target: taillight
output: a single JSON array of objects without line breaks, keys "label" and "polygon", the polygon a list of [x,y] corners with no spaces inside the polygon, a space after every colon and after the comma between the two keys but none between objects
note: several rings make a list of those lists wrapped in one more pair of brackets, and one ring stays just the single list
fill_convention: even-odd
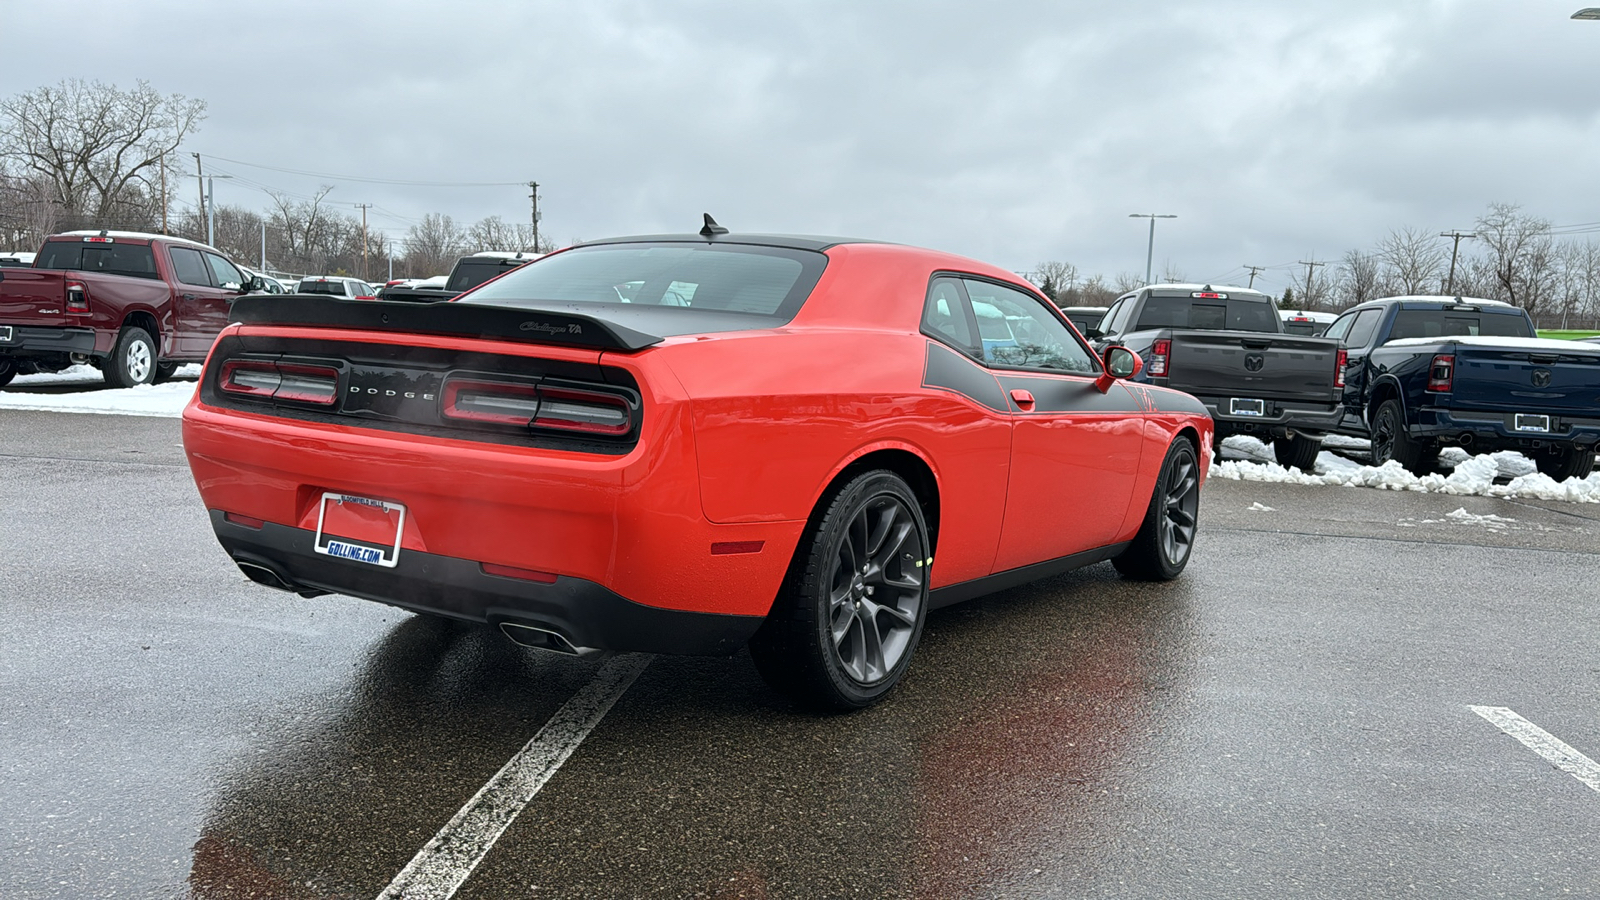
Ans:
[{"label": "taillight", "polygon": [[1168,363],[1171,347],[1171,341],[1167,339],[1155,340],[1152,347],[1146,371],[1153,376],[1165,376],[1168,372]]},{"label": "taillight", "polygon": [[1430,367],[1426,391],[1431,392],[1448,392],[1452,391],[1454,360],[1453,354],[1441,354],[1433,357]]},{"label": "taillight", "polygon": [[1337,352],[1336,369],[1335,388],[1345,388],[1346,373],[1348,360],[1348,355],[1346,350],[1341,349]]},{"label": "taillight", "polygon": [[445,418],[484,423],[528,427],[538,413],[540,400],[536,386],[523,384],[455,379],[447,383],[443,391],[442,408]]},{"label": "taillight", "polygon": [[263,360],[228,360],[223,365],[218,382],[220,391],[241,396],[333,406],[338,394],[338,371],[330,367]]},{"label": "taillight", "polygon": [[65,313],[84,315],[90,312],[86,285],[80,281],[68,280],[66,284]]},{"label": "taillight", "polygon": [[632,429],[632,410],[627,399],[615,394],[547,384],[538,385],[477,379],[454,378],[446,382],[440,399],[443,418],[461,421],[529,428],[557,430],[607,436],[624,436]]}]

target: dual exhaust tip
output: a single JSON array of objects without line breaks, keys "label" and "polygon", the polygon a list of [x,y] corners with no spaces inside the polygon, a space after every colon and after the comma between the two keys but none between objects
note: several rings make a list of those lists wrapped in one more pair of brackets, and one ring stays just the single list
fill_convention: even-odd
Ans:
[{"label": "dual exhaust tip", "polygon": [[[582,658],[587,658],[605,654],[601,649],[577,646],[566,636],[545,626],[508,620],[498,622],[499,629],[506,637],[520,646]],[[325,595],[329,592],[304,586],[289,578],[269,564],[247,559],[234,559],[236,564],[244,575],[254,583],[311,598]]]}]

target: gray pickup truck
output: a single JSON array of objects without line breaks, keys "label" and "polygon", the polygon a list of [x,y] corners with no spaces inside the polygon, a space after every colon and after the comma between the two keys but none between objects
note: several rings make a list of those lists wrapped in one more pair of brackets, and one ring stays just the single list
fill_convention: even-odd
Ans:
[{"label": "gray pickup truck", "polygon": [[1338,339],[1286,334],[1272,297],[1245,288],[1191,284],[1157,284],[1128,293],[1115,301],[1097,328],[1085,333],[1101,349],[1117,343],[1136,351],[1146,363],[1139,379],[1190,393],[1206,406],[1216,425],[1216,441],[1235,434],[1249,434],[1272,443],[1279,464],[1312,472],[1324,435],[1336,429],[1342,414],[1344,352]]}]

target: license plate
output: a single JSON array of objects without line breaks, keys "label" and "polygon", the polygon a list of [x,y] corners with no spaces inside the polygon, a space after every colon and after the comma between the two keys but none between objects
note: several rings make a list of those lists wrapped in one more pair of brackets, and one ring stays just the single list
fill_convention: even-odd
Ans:
[{"label": "license plate", "polygon": [[1523,414],[1516,414],[1514,418],[1514,427],[1517,432],[1533,432],[1548,433],[1550,429],[1549,415]]},{"label": "license plate", "polygon": [[334,492],[325,492],[322,497],[314,548],[318,553],[363,563],[392,568],[397,564],[406,511],[402,504]]},{"label": "license plate", "polygon": [[13,326],[5,325],[0,327],[0,342],[11,342],[13,338]]},{"label": "license plate", "polygon": [[1246,399],[1232,398],[1229,403],[1229,412],[1234,415],[1253,416],[1263,416],[1265,412],[1264,400],[1258,399]]}]

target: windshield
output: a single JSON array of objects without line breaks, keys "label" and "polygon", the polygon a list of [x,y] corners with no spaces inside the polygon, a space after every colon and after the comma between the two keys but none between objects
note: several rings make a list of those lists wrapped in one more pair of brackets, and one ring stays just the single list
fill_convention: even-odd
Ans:
[{"label": "windshield", "polygon": [[1263,300],[1228,299],[1221,300],[1152,296],[1146,300],[1135,329],[1139,331],[1166,328],[1202,330],[1237,330],[1280,333],[1278,314],[1273,306]]},{"label": "windshield", "polygon": [[527,263],[527,259],[520,260],[495,257],[469,258],[459,261],[448,277],[445,289],[452,291],[465,291],[480,285],[508,270]]},{"label": "windshield", "polygon": [[597,245],[572,249],[528,264],[464,296],[460,302],[526,307],[544,304],[618,304],[689,308],[791,319],[820,276],[827,257],[814,251],[762,246],[683,243]]}]

